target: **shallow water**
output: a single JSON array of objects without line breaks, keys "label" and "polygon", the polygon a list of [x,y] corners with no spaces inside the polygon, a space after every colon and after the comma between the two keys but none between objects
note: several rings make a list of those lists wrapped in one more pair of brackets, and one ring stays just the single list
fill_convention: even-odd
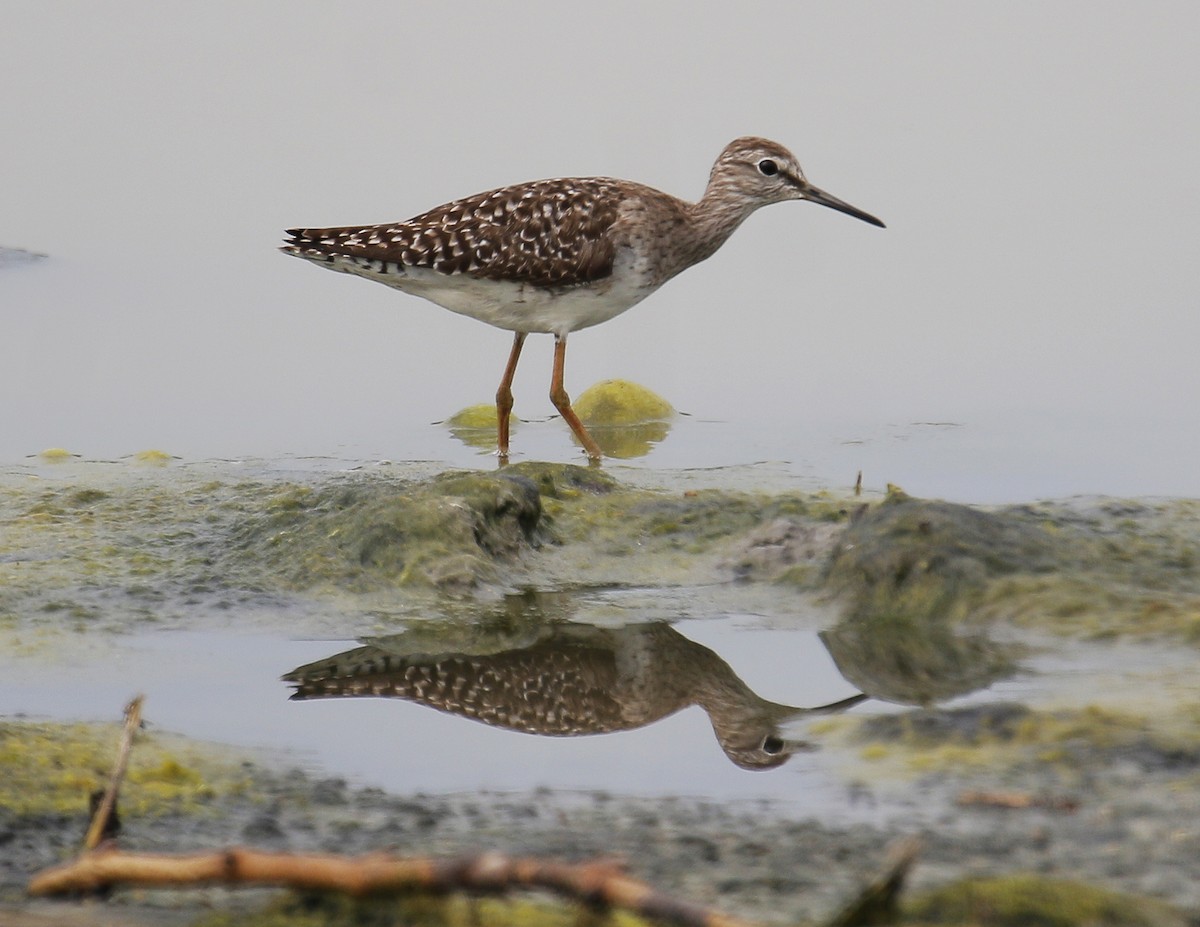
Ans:
[{"label": "shallow water", "polygon": [[[296,639],[283,626],[274,632],[237,630],[235,615],[225,627],[206,631],[165,630],[116,635],[22,634],[0,657],[0,700],[6,715],[69,720],[113,720],[134,689],[148,695],[146,714],[155,728],[272,753],[310,767],[316,772],[398,792],[525,791],[541,787],[651,796],[687,795],[721,799],[771,799],[789,814],[831,821],[911,815],[907,802],[887,807],[855,800],[845,752],[827,755],[820,735],[807,734],[808,718],[783,727],[811,743],[778,768],[760,771],[741,770],[722,753],[706,713],[696,705],[637,729],[573,737],[548,737],[506,730],[401,698],[362,698],[289,701],[292,688],[280,678],[297,667],[355,648],[359,641]],[[1022,634],[1034,646],[1013,675],[941,703],[952,707],[1006,701],[1056,708],[1098,704],[1142,712],[1167,706],[1191,685],[1192,653],[1152,645],[1084,644]],[[825,616],[815,610],[807,616],[730,615],[722,619],[678,620],[673,630],[711,650],[758,696],[797,707],[816,707],[854,696],[858,690],[842,676],[818,634]],[[896,705],[871,699],[845,710],[855,713],[891,712]]]},{"label": "shallow water", "polygon": [[[574,738],[549,738],[505,731],[395,698],[289,702],[290,689],[278,677],[297,666],[355,646],[354,641],[297,641],[275,636],[204,632],[167,632],[133,637],[90,657],[80,654],[62,663],[56,659],[6,660],[0,700],[17,712],[57,718],[110,718],[128,696],[129,679],[148,695],[147,712],[157,726],[200,738],[289,751],[328,773],[399,791],[523,790],[543,786],[565,789],[600,789],[618,793],[786,797],[803,801],[802,757],[795,775],[768,782],[732,767],[722,755],[703,712],[695,708],[641,730]],[[798,705],[819,704],[856,693],[840,678],[813,632],[768,632],[734,634],[732,622],[698,635],[737,645],[752,677],[774,682],[763,690]],[[764,674],[763,664],[775,663],[775,672]]]},{"label": "shallow water", "polygon": [[[6,191],[1,244],[47,253],[36,263],[0,258],[0,470],[6,483],[46,489],[145,487],[148,507],[199,481],[322,480],[346,472],[419,478],[454,468],[493,470],[489,435],[473,447],[443,423],[462,408],[491,400],[510,337],[402,294],[309,267],[274,252],[284,227],[395,220],[478,189],[560,173],[616,174],[694,198],[718,149],[735,133],[765,133],[793,146],[814,182],[885,219],[885,231],[803,204],[763,209],[716,255],[620,318],[571,338],[566,384],[574,396],[605,377],[625,377],[663,394],[681,413],[636,454],[603,464],[625,484],[675,490],[848,491],[860,473],[869,495],[895,483],[913,495],[982,504],[1083,496],[1200,498],[1197,340],[1194,181],[1198,127],[1161,88],[1197,88],[1193,6],[1083,14],[1072,7],[875,9],[871,22],[838,7],[773,10],[778,30],[700,16],[680,43],[678,16],[632,9],[581,28],[574,14],[548,5],[538,13],[556,130],[530,139],[526,96],[497,94],[480,108],[477,75],[446,60],[489,60],[496,46],[523,41],[524,22],[477,6],[364,20],[294,3],[239,10],[236,30],[221,3],[186,13],[130,2],[120,17],[76,7],[70,31],[52,6],[5,11],[0,63],[20,141],[0,151]],[[815,745],[771,771],[743,770],[721,749],[707,714],[696,705],[634,730],[560,739],[511,732],[394,697],[293,701],[283,675],[424,619],[495,611],[437,599],[229,595],[217,575],[192,602],[184,584],[140,587],[136,564],[111,578],[102,544],[150,558],[172,537],[169,516],[150,540],[117,529],[85,555],[100,579],[79,582],[65,602],[28,597],[0,634],[0,715],[111,720],[134,691],[145,691],[151,724],[190,736],[286,753],[322,773],[403,792],[538,788],[771,799],[798,815],[870,817],[892,812],[854,798],[871,769],[854,750],[825,743],[801,717],[784,726]],[[820,637],[836,620],[826,607],[766,584],[679,585],[558,591],[560,618],[607,629],[658,620],[712,651],[755,696],[798,708],[832,703],[855,693]],[[1016,669],[939,703],[954,706],[1005,700],[1052,708],[1103,704],[1147,714],[1195,701],[1192,645],[1084,643],[1015,628]],[[581,461],[548,400],[550,341],[531,337],[517,375],[513,461]],[[348,94],[339,80],[281,81],[301,61],[320,61],[322,72],[358,74],[366,59],[379,86],[408,87],[414,74],[447,74],[435,93],[407,93],[402,120],[380,94]],[[65,556],[49,544],[0,553],[0,564]],[[734,68],[712,68],[716,47],[746,55]],[[846,710],[855,716],[898,709],[874,698]],[[164,471],[133,456],[151,448],[168,454]],[[36,455],[57,446],[77,456],[55,465]],[[604,68],[616,46],[631,48],[618,69]],[[664,46],[675,49],[669,75],[655,63]],[[213,79],[214,55],[230,65]]]}]

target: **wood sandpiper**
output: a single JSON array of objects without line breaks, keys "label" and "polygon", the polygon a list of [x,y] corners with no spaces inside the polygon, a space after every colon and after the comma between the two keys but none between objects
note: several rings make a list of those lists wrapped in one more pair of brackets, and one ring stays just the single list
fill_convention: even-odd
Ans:
[{"label": "wood sandpiper", "polygon": [[707,713],[717,739],[727,758],[744,770],[774,769],[811,744],[798,737],[794,726],[813,715],[838,713],[867,699],[863,693],[815,708],[794,707],[762,699],[744,683],[721,657],[662,622],[602,628],[573,621],[543,625],[534,639],[513,647],[481,652],[407,650],[403,633],[298,668],[282,677],[295,686],[294,700],[337,698],[400,698],[501,728],[544,736],[569,737],[633,730],[651,724],[695,704]]},{"label": "wood sandpiper", "polygon": [[883,228],[882,221],[808,183],[795,157],[785,147],[764,138],[742,137],[728,144],[715,162],[703,197],[693,204],[636,182],[602,177],[551,179],[510,186],[447,203],[404,222],[366,226],[291,229],[283,251],[331,270],[357,275],[425,298],[447,309],[516,333],[496,398],[499,456],[508,457],[509,416],[513,403],[511,385],[524,341],[529,333],[552,333],[555,343],[550,399],[592,459],[603,455],[573,410],[563,382],[567,334],[609,320],[637,304],[681,271],[711,256],[752,212],[763,206],[788,200],[810,200]]}]

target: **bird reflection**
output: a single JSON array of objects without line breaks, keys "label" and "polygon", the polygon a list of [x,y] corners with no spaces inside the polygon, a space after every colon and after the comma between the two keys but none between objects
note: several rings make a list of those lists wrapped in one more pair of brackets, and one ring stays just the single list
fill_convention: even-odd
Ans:
[{"label": "bird reflection", "polygon": [[859,695],[809,710],[771,702],[756,695],[718,655],[662,622],[604,628],[576,622],[554,622],[506,647],[449,649],[439,652],[403,633],[298,668],[282,678],[295,686],[292,700],[346,697],[387,697],[405,699],[501,728],[548,736],[574,736],[637,729],[696,704],[707,713],[720,746],[732,763],[752,771],[778,767],[808,743],[789,734],[789,727],[812,713],[829,713],[846,709],[867,697]]}]

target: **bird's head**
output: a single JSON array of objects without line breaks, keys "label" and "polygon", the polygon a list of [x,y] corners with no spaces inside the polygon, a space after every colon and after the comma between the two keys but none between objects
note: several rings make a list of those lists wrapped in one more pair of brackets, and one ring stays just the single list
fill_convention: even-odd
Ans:
[{"label": "bird's head", "polygon": [[879,219],[827,193],[809,182],[794,155],[780,144],[764,138],[741,137],[728,144],[714,164],[708,189],[736,193],[758,206],[789,200],[807,200],[842,212],[879,227],[886,227]]}]

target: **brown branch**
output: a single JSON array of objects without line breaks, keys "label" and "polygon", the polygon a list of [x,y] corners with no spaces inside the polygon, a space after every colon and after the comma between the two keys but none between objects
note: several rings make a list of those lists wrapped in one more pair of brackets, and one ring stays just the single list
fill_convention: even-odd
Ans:
[{"label": "brown branch", "polygon": [[895,923],[899,919],[898,900],[905,879],[921,848],[921,842],[916,838],[906,838],[893,845],[889,850],[882,870],[863,890],[857,898],[847,906],[829,923],[829,927],[867,927],[871,925],[883,925]]},{"label": "brown branch", "polygon": [[957,797],[956,802],[959,806],[982,806],[1017,810],[1035,808],[1071,813],[1075,812],[1079,806],[1078,800],[1072,797],[1039,795],[1024,792],[1004,791],[964,791]]},{"label": "brown branch", "polygon": [[116,760],[108,785],[100,802],[93,815],[84,843],[84,850],[94,850],[100,843],[114,810],[118,791],[126,770],[134,736],[141,723],[141,712],[144,696],[139,694],[125,708],[125,722]]},{"label": "brown branch", "polygon": [[503,893],[514,887],[538,888],[598,906],[620,908],[682,927],[751,927],[751,923],[660,894],[646,884],[625,875],[616,863],[601,860],[576,865],[529,858],[513,858],[493,853],[448,860],[396,857],[382,852],[353,857],[270,853],[241,848],[181,856],[127,854],[116,850],[87,853],[72,862],[37,873],[27,887],[31,895],[39,896],[91,891],[116,884],[147,886],[200,886],[214,883],[277,886],[357,895],[462,890],[477,893]]}]

